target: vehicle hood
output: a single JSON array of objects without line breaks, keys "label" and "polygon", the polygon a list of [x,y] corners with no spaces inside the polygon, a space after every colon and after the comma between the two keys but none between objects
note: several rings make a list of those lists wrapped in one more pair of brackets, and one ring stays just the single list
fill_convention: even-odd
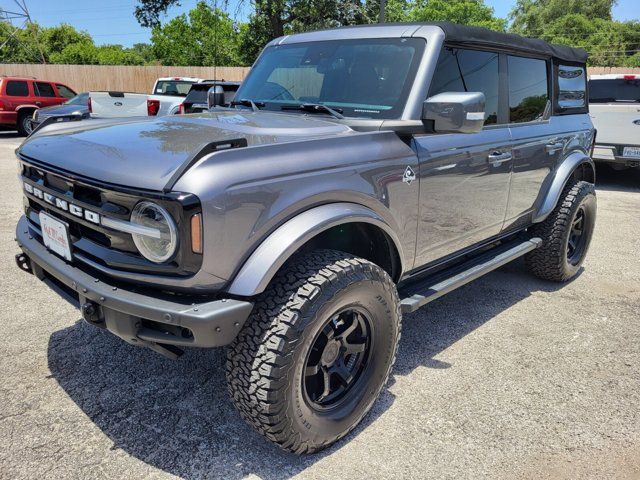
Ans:
[{"label": "vehicle hood", "polygon": [[117,185],[154,190],[162,190],[177,170],[210,142],[240,139],[246,139],[248,146],[252,146],[350,134],[352,130],[345,125],[315,116],[239,110],[226,110],[193,115],[184,115],[111,119],[92,119],[76,122],[66,122],[43,128],[27,139],[18,150],[18,155],[83,177]]},{"label": "vehicle hood", "polygon": [[37,110],[37,115],[38,119],[47,118],[51,116],[66,115],[70,115],[76,112],[82,113],[86,113],[88,111],[88,107],[83,105],[66,105],[63,104],[59,105],[41,108]]}]

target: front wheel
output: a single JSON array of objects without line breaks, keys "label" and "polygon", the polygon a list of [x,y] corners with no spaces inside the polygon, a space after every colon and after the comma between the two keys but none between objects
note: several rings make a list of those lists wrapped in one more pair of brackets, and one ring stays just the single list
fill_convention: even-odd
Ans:
[{"label": "front wheel", "polygon": [[531,230],[532,235],[542,238],[542,245],[525,256],[525,262],[529,270],[535,275],[543,279],[560,282],[568,281],[577,274],[586,256],[594,230],[596,213],[596,201],[595,188],[593,184],[585,181],[578,181],[566,186],[557,205],[551,214],[541,223],[534,226]]},{"label": "front wheel", "polygon": [[226,371],[230,394],[242,417],[260,433],[284,449],[297,453],[311,453],[327,447],[351,431],[368,412],[387,380],[394,362],[401,329],[401,317],[398,297],[394,283],[385,271],[369,261],[339,251],[319,250],[293,259],[275,278],[268,289],[258,300],[252,314],[234,342],[228,349]]}]

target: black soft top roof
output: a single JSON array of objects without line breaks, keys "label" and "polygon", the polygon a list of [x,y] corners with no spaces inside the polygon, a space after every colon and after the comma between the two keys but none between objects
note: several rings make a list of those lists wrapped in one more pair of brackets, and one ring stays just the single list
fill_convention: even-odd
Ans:
[{"label": "black soft top roof", "polygon": [[548,43],[539,39],[524,37],[519,35],[503,33],[490,30],[486,28],[456,24],[448,22],[427,22],[420,25],[432,25],[440,27],[445,33],[445,40],[456,43],[502,47],[509,50],[531,53],[540,54],[573,63],[586,63],[588,53],[583,49]]}]

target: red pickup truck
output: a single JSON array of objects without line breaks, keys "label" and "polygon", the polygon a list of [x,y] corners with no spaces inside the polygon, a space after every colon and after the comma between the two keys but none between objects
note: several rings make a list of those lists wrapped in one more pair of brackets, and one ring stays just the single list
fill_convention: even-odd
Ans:
[{"label": "red pickup truck", "polygon": [[2,75],[0,79],[0,127],[16,128],[21,135],[29,135],[32,130],[31,119],[34,111],[40,108],[61,104],[76,95],[75,91],[63,84],[49,81],[39,80],[33,77],[15,77]]}]

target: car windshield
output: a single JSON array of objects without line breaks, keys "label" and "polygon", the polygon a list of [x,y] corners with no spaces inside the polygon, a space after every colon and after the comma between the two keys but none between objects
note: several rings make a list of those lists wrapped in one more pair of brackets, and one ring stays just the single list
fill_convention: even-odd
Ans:
[{"label": "car windshield", "polygon": [[611,103],[615,102],[626,103],[640,103],[640,78],[634,79],[602,79],[589,81],[589,99],[590,103]]},{"label": "car windshield", "polygon": [[65,102],[63,103],[66,105],[87,105],[88,101],[88,98],[89,94],[87,93],[81,93],[71,98]]},{"label": "car windshield", "polygon": [[156,83],[155,89],[153,93],[156,95],[179,96],[184,97],[187,95],[191,87],[194,82],[190,81],[168,80],[167,81],[161,80]]},{"label": "car windshield", "polygon": [[308,103],[325,105],[341,112],[344,116],[372,118],[397,118],[401,114],[426,43],[423,39],[402,38],[398,39],[367,39],[315,42],[267,47],[236,94],[236,99],[251,100],[269,110],[279,110],[283,107]]}]

